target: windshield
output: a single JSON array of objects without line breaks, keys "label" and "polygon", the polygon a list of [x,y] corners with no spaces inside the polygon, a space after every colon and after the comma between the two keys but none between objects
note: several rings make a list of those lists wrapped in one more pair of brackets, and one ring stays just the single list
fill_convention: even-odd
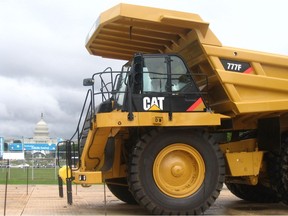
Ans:
[{"label": "windshield", "polygon": [[167,73],[167,64],[165,63],[165,59],[162,55],[161,57],[144,57],[143,79],[143,91],[146,92],[164,92],[166,91]]},{"label": "windshield", "polygon": [[169,66],[171,67],[171,91],[174,92],[180,91],[186,85],[188,81],[188,72],[186,67],[182,60],[177,56],[169,56],[169,60],[166,56],[144,56],[143,79],[143,92],[165,92],[170,91],[167,81],[170,77],[168,71],[168,62],[170,62]]}]

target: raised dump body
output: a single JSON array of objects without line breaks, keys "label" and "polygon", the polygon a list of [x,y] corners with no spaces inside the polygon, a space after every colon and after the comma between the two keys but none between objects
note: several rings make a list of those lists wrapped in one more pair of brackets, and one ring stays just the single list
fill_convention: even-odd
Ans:
[{"label": "raised dump body", "polygon": [[136,53],[176,53],[180,55],[184,58],[192,73],[202,73],[207,74],[209,79],[208,86],[201,86],[201,80],[199,80],[199,86],[205,91],[208,87],[209,103],[212,109],[216,112],[228,115],[232,117],[241,115],[258,118],[271,115],[278,114],[287,113],[288,105],[288,57],[223,46],[217,38],[209,28],[209,24],[203,21],[199,16],[195,14],[124,4],[121,4],[101,14],[88,36],[87,40],[86,47],[91,54],[109,58],[128,60]]},{"label": "raised dump body", "polygon": [[[196,14],[123,4],[119,4],[101,14],[88,35],[86,47],[91,54],[108,58],[127,60],[121,71],[114,71],[109,67],[102,72],[93,74],[92,78],[85,79],[83,84],[92,86],[88,91],[76,132],[78,148],[76,153],[72,138],[66,142],[66,166],[59,171],[60,176],[67,182],[67,190],[68,203],[72,202],[72,182],[86,186],[104,182],[115,196],[126,203],[139,203],[152,214],[180,215],[201,214],[212,205],[219,195],[224,182],[233,194],[246,201],[263,202],[288,202],[288,61],[287,57],[223,46],[204,21]],[[102,103],[98,103],[95,99],[97,95],[102,97]],[[73,164],[75,155],[79,157],[79,163]],[[59,183],[61,189],[61,177]]]}]

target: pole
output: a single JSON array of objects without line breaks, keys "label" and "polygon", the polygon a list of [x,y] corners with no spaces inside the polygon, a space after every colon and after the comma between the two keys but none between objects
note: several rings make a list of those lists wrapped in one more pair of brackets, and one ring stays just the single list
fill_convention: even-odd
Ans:
[{"label": "pole", "polygon": [[28,191],[29,179],[29,167],[26,167],[27,177],[27,184],[26,191],[26,195],[28,195]]},{"label": "pole", "polygon": [[34,178],[34,169],[35,165],[34,160],[34,155],[32,150],[32,174],[31,178],[33,182]]},{"label": "pole", "polygon": [[58,175],[57,174],[57,147],[56,150],[54,163],[55,179],[56,180]]},{"label": "pole", "polygon": [[66,180],[67,196],[67,200],[68,204],[72,205],[72,183],[73,179],[72,174],[72,162],[71,157],[72,147],[70,139],[69,141],[66,141],[66,174]]},{"label": "pole", "polygon": [[70,178],[66,178],[67,195],[67,201],[69,205],[72,205],[72,201],[73,203],[72,198],[72,179]]},{"label": "pole", "polygon": [[8,158],[8,165],[7,163],[8,168],[8,172],[9,174],[8,175],[9,181],[11,178],[10,165],[10,160]]},{"label": "pole", "polygon": [[105,216],[107,215],[107,204],[106,191],[106,183],[105,178],[103,182],[104,188],[104,206]]},{"label": "pole", "polygon": [[[8,179],[8,169],[11,169],[6,167],[6,178],[5,187],[5,191],[4,206],[4,216],[6,216],[6,209],[7,197],[7,193]],[[8,161],[8,166],[9,164],[9,159]]]}]

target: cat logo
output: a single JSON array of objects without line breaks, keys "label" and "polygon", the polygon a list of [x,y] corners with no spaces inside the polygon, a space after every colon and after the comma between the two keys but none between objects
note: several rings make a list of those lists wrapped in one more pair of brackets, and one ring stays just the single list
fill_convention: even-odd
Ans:
[{"label": "cat logo", "polygon": [[148,97],[144,97],[143,100],[143,109],[146,111],[150,110],[152,111],[163,110],[163,103],[165,98],[163,97],[151,97],[153,98]]}]

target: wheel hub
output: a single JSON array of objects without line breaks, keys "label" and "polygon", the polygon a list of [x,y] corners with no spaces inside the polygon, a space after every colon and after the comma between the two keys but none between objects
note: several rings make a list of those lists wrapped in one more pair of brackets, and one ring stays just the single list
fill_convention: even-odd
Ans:
[{"label": "wheel hub", "polygon": [[176,165],[172,167],[171,170],[171,174],[175,177],[179,177],[183,175],[184,171],[183,167],[179,165]]},{"label": "wheel hub", "polygon": [[183,198],[189,196],[197,191],[203,183],[205,175],[205,164],[202,157],[197,150],[187,144],[177,143],[168,146],[161,150],[157,156],[154,162],[153,167],[153,174],[155,182],[159,189],[164,193],[169,196],[176,198]]}]

